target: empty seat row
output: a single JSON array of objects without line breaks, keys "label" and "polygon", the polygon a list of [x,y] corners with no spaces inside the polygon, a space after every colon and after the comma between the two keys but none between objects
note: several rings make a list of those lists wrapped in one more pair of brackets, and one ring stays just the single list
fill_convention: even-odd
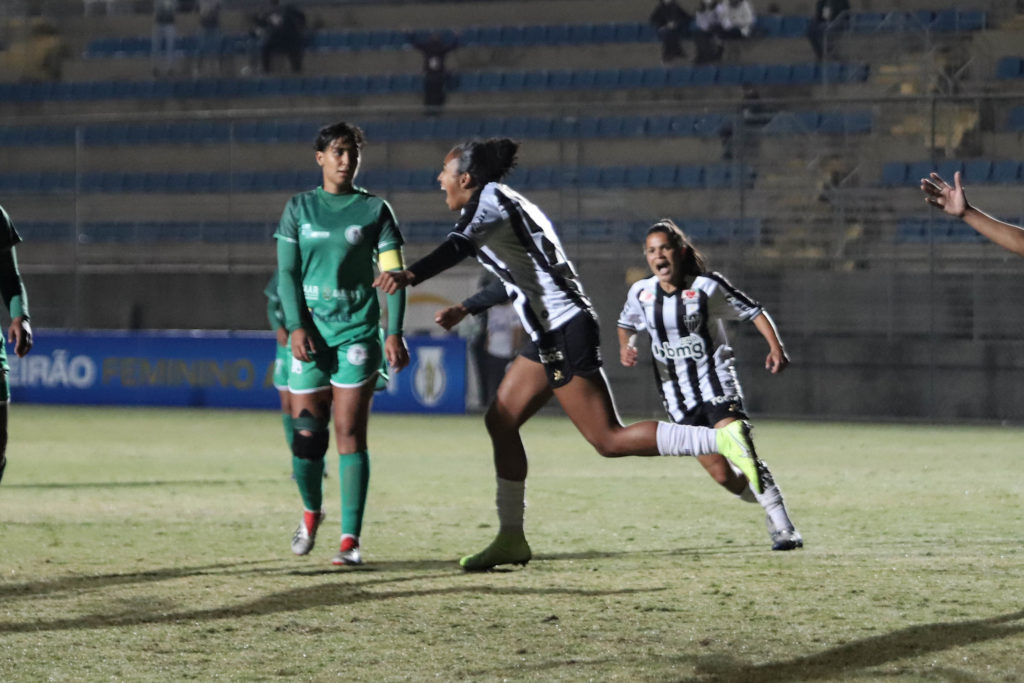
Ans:
[{"label": "empty seat row", "polygon": [[919,243],[942,242],[960,243],[977,242],[984,242],[988,240],[962,221],[949,219],[941,214],[934,217],[909,217],[900,219],[895,240],[902,243]]},{"label": "empty seat row", "polygon": [[188,222],[177,221],[163,222],[128,222],[117,221],[113,222],[84,222],[77,230],[72,223],[52,222],[19,222],[18,229],[23,238],[32,242],[57,242],[76,241],[80,243],[103,243],[175,241],[230,242],[253,242],[269,240],[277,226],[276,222],[230,222],[210,221]]},{"label": "empty seat row", "polygon": [[1024,58],[1013,56],[1001,58],[997,64],[996,73],[996,78],[1005,80],[1012,79],[1024,78]]},{"label": "empty seat row", "polygon": [[[790,65],[723,65],[674,68],[628,69],[603,69],[464,72],[453,76],[451,84],[454,89],[466,92],[493,92],[498,91],[648,88],[753,84],[762,85],[784,84],[801,85],[864,82],[870,74],[867,64],[809,63]],[[327,76],[298,78],[210,79],[167,81],[97,81],[58,83],[0,83],[0,102],[22,102],[133,99],[197,99],[267,97],[311,97],[358,96],[410,93],[422,89],[422,77],[415,73],[365,76]]]},{"label": "empty seat row", "polygon": [[[233,242],[261,242],[270,240],[278,223],[267,221],[199,221],[195,222],[175,221],[111,221],[82,223],[76,231],[74,224],[66,222],[20,222],[18,228],[23,237],[30,242],[76,242],[84,244],[155,242],[164,241]],[[677,222],[691,238],[702,244],[740,241],[751,242],[758,240],[761,230],[761,219],[747,218],[680,218]],[[560,221],[557,226],[563,240],[623,242],[634,243],[643,239],[651,223],[644,221],[595,220]],[[411,221],[401,224],[402,236],[409,242],[439,242],[452,230],[452,223],[445,221]]]},{"label": "empty seat row", "polygon": [[480,71],[454,74],[452,87],[463,92],[618,89],[694,87],[750,84],[755,85],[813,85],[821,83],[853,83],[867,81],[870,71],[868,64],[822,63],[813,62],[796,64],[726,64],[677,67],[673,68],[653,67],[649,68],[567,69],[520,71]]},{"label": "empty seat row", "polygon": [[[643,22],[597,23],[503,26],[474,26],[455,31],[436,31],[459,46],[504,47],[523,47],[648,42],[655,41],[656,35],[650,24]],[[981,30],[986,27],[987,17],[985,11],[949,9],[940,11],[892,12],[866,12],[852,13],[845,29],[856,33],[913,31],[952,32]],[[363,31],[319,31],[310,36],[308,48],[315,51],[348,51],[401,49],[409,45],[411,37],[423,38],[432,31],[418,31],[413,34],[400,30],[367,30]],[[96,39],[90,42],[85,51],[86,57],[138,56],[150,54],[152,40],[147,36],[127,36]],[[804,15],[763,14],[757,17],[756,36],[791,38],[805,36],[810,20]],[[250,39],[245,33],[224,35],[224,50],[236,53],[245,53]],[[198,49],[198,35],[179,36],[175,44],[178,51],[193,52]]]},{"label": "empty seat row", "polygon": [[1021,181],[1022,161],[1000,160],[996,161],[980,159],[967,161],[946,161],[935,164],[931,162],[894,162],[886,164],[883,168],[881,183],[884,186],[919,185],[920,181],[934,171],[951,183],[955,172],[960,171],[965,183],[984,184],[1014,184]]},{"label": "empty seat row", "polygon": [[[41,194],[76,191],[84,193],[181,193],[194,194],[236,192],[245,193],[276,192],[296,192],[317,186],[321,179],[318,171],[306,170],[284,170],[280,171],[226,172],[91,172],[76,176],[71,172],[0,173],[0,192]],[[723,162],[703,165],[624,166],[564,168],[560,167],[525,167],[514,170],[509,182],[525,190],[547,190],[565,187],[596,188],[722,189],[753,185],[757,173],[749,166]],[[360,184],[374,191],[432,191],[436,189],[437,168],[423,169],[367,170],[360,175]]]},{"label": "empty seat row", "polygon": [[[372,120],[361,124],[370,142],[463,139],[500,136],[527,139],[658,137],[717,137],[725,127],[734,125],[736,114],[712,112],[699,114],[598,116],[462,118],[432,117],[417,119]],[[86,145],[223,144],[231,141],[245,144],[298,143],[314,140],[320,123],[300,120],[273,121],[241,122],[208,121],[86,125],[81,127],[81,142]],[[831,112],[804,111],[768,113],[761,132],[774,135],[801,134],[859,134],[871,132],[874,117],[869,110]],[[0,127],[0,146],[38,146],[75,144],[78,134],[73,126],[29,127]]]}]

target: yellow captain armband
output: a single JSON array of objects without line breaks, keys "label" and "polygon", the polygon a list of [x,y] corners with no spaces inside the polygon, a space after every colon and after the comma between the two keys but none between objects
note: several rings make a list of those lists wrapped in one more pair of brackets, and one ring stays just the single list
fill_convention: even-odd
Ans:
[{"label": "yellow captain armband", "polygon": [[380,253],[378,261],[379,267],[382,272],[396,270],[400,270],[404,269],[403,257],[401,249],[395,249]]}]

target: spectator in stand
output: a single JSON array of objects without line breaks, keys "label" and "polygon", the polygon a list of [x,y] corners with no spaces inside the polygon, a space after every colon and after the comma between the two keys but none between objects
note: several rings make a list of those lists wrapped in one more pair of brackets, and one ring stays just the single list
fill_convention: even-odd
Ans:
[{"label": "spectator in stand", "polygon": [[749,0],[721,0],[716,7],[719,21],[719,36],[724,40],[735,40],[749,38],[753,33],[756,23],[756,15]]},{"label": "spectator in stand", "polygon": [[458,46],[457,38],[452,34],[444,35],[440,32],[434,31],[424,38],[411,32],[407,37],[409,44],[420,52],[423,58],[423,93],[424,103],[427,115],[436,115],[444,104],[446,100],[446,90],[448,75],[446,68],[446,56]]},{"label": "spectator in stand", "polygon": [[693,34],[696,50],[694,63],[698,65],[719,61],[723,48],[718,36],[720,25],[718,14],[716,10],[719,0],[700,0],[700,5],[694,19],[695,27]]},{"label": "spectator in stand", "polygon": [[153,27],[151,49],[151,65],[154,76],[170,75],[174,68],[176,61],[175,43],[176,39],[176,20],[177,0],[155,0],[153,7]]},{"label": "spectator in stand", "polygon": [[271,73],[272,56],[276,53],[284,53],[287,57],[293,73],[300,73],[302,69],[305,45],[306,16],[298,7],[290,3],[282,5],[280,0],[271,0],[268,9],[258,16],[256,22],[257,26],[262,29],[262,44],[260,48],[261,69],[264,74]]},{"label": "spectator in stand", "polygon": [[848,21],[850,9],[849,0],[817,0],[815,10],[808,27],[807,36],[818,61],[834,56],[835,44],[834,40],[829,39],[828,33],[844,28]]},{"label": "spectator in stand", "polygon": [[649,19],[661,43],[661,59],[663,64],[667,64],[677,58],[685,57],[685,52],[682,45],[682,38],[690,36],[690,25],[693,17],[678,5],[677,0],[659,0]]},{"label": "spectator in stand", "polygon": [[222,0],[199,0],[197,7],[200,28],[194,70],[196,76],[201,75],[206,61],[210,57],[214,62],[214,73],[219,75],[223,53],[223,37],[221,31],[220,15],[222,7]]}]

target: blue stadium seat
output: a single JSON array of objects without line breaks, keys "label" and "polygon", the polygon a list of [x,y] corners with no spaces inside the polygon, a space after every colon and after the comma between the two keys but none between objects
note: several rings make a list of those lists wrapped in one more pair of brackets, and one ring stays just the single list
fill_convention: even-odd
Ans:
[{"label": "blue stadium seat", "polygon": [[775,14],[762,14],[757,17],[756,25],[756,29],[759,34],[767,36],[778,36],[782,35],[783,25],[783,16]]},{"label": "blue stadium seat", "polygon": [[695,86],[708,86],[712,85],[716,82],[718,75],[718,68],[710,65],[702,65],[691,68],[692,74],[689,83]]},{"label": "blue stadium seat", "polygon": [[696,117],[688,114],[681,114],[679,115],[674,115],[670,117],[669,130],[672,135],[681,136],[691,136],[695,135],[694,129]]},{"label": "blue stadium seat", "polygon": [[659,165],[651,168],[650,186],[660,189],[669,189],[675,187],[678,168],[676,165]]},{"label": "blue stadium seat", "polygon": [[650,67],[642,70],[640,86],[646,88],[661,88],[665,87],[668,81],[668,77],[669,71],[663,68],[657,67]]},{"label": "blue stadium seat", "polygon": [[647,25],[634,22],[628,23],[619,23],[614,25],[614,37],[613,41],[619,43],[625,43],[640,42],[642,39],[642,28]]},{"label": "blue stadium seat", "polygon": [[1024,107],[1014,107],[1009,112],[1007,117],[1006,130],[1014,132],[1019,132],[1024,131]]},{"label": "blue stadium seat", "polygon": [[921,178],[928,177],[931,172],[935,169],[935,165],[927,161],[922,162],[914,162],[907,165],[907,170],[905,184],[910,185],[918,185]]},{"label": "blue stadium seat", "polygon": [[678,67],[668,70],[666,85],[668,87],[683,87],[691,85],[696,68],[686,67]]},{"label": "blue stadium seat", "polygon": [[638,68],[628,68],[620,70],[618,82],[616,83],[617,87],[627,88],[631,88],[635,89],[643,86],[644,69]]},{"label": "blue stadium seat", "polygon": [[781,27],[781,36],[790,38],[797,37],[801,37],[805,36],[809,27],[809,20],[807,17],[798,15],[785,15],[783,19]]},{"label": "blue stadium seat", "polygon": [[645,125],[645,129],[649,137],[663,137],[670,134],[670,127],[671,117],[663,115],[648,116]]},{"label": "blue stadium seat", "polygon": [[1000,59],[997,65],[996,77],[999,79],[1013,79],[1020,78],[1022,74],[1022,66],[1024,66],[1024,60],[1018,57],[1005,57]]},{"label": "blue stadium seat", "polygon": [[906,182],[908,167],[906,163],[900,162],[889,162],[883,167],[882,178],[882,185],[890,187],[904,185]]},{"label": "blue stadium seat", "polygon": [[624,117],[618,116],[606,116],[602,117],[598,117],[597,121],[596,136],[605,138],[612,137],[622,137],[624,134],[624,127],[625,121]]},{"label": "blue stadium seat", "polygon": [[517,91],[523,91],[526,81],[526,72],[520,71],[503,72],[500,84],[500,90]]},{"label": "blue stadium seat", "polygon": [[763,83],[770,85],[779,85],[792,83],[792,66],[784,64],[774,64],[766,67],[763,79]]},{"label": "blue stadium seat", "polygon": [[600,183],[601,168],[593,166],[581,166],[575,176],[576,180],[576,184],[580,187],[587,188],[597,187]]},{"label": "blue stadium seat", "polygon": [[993,166],[990,160],[972,160],[964,163],[963,173],[964,183],[986,183],[990,182]]},{"label": "blue stadium seat", "polygon": [[743,82],[743,69],[741,65],[735,64],[727,64],[718,66],[715,82],[721,85],[741,85]]},{"label": "blue stadium seat", "polygon": [[705,137],[714,137],[719,135],[726,120],[731,118],[731,115],[724,115],[716,113],[707,113],[709,114],[698,115],[694,117],[693,126],[693,133],[698,136]]},{"label": "blue stadium seat", "polygon": [[1016,184],[1020,178],[1021,162],[1005,160],[1003,161],[994,161],[991,176],[992,183],[1007,184]]},{"label": "blue stadium seat", "polygon": [[649,187],[651,183],[652,172],[652,168],[648,166],[631,166],[626,169],[623,185],[628,188],[637,189]]},{"label": "blue stadium seat", "polygon": [[943,161],[937,166],[937,171],[940,176],[951,181],[957,171],[963,173],[963,164],[960,160]]},{"label": "blue stadium seat", "polygon": [[626,69],[601,69],[596,72],[593,87],[604,89],[613,89],[618,87],[622,84]]},{"label": "blue stadium seat", "polygon": [[697,165],[678,165],[676,172],[675,179],[678,187],[689,189],[696,189],[704,187],[704,167]]},{"label": "blue stadium seat", "polygon": [[791,73],[791,83],[795,85],[809,85],[817,83],[820,79],[819,67],[817,63],[802,63],[793,65]]},{"label": "blue stadium seat", "polygon": [[766,83],[767,66],[759,64],[749,64],[742,67],[742,82],[756,85]]},{"label": "blue stadium seat", "polygon": [[547,70],[533,70],[526,73],[523,86],[524,90],[543,90],[547,88],[549,73]]},{"label": "blue stadium seat", "polygon": [[526,120],[526,126],[525,137],[535,139],[547,139],[553,137],[554,125],[554,119],[543,117],[531,117]]},{"label": "blue stadium seat", "polygon": [[612,166],[600,168],[599,185],[604,188],[621,187],[625,184],[626,170],[626,166]]},{"label": "blue stadium seat", "polygon": [[605,43],[614,42],[616,39],[615,25],[610,23],[599,23],[594,25],[591,37],[592,42],[597,43]]}]

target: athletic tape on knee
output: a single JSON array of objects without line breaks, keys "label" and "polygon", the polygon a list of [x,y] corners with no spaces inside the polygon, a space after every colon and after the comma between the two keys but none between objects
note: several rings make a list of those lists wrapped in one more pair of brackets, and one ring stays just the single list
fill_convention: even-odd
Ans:
[{"label": "athletic tape on knee", "polygon": [[[328,420],[321,418],[302,416],[293,419],[293,433],[292,452],[295,457],[307,460],[316,460],[325,458],[329,443]],[[310,434],[303,434],[302,431],[311,432]]]},{"label": "athletic tape on knee", "polygon": [[329,443],[329,435],[328,431],[316,432],[310,435],[305,435],[296,430],[294,434],[292,446],[292,452],[295,457],[306,460],[318,460],[325,458]]}]

